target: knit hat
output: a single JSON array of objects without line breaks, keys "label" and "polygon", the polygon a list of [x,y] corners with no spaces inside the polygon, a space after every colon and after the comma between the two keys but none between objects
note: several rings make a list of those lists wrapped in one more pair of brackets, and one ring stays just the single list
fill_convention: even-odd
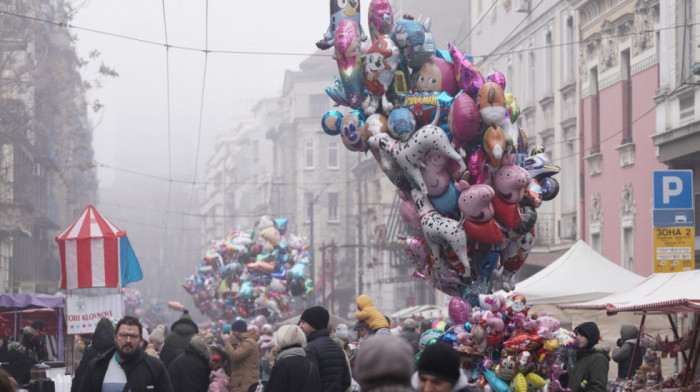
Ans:
[{"label": "knit hat", "polygon": [[184,308],[183,313],[180,317],[182,319],[192,319],[192,317],[187,309],[185,309]]},{"label": "knit hat", "polygon": [[300,320],[305,322],[315,329],[320,330],[327,329],[329,321],[329,315],[328,311],[324,308],[320,306],[313,306],[315,307],[308,308],[301,314]]},{"label": "knit hat", "polygon": [[584,336],[588,339],[588,345],[585,347],[589,349],[597,344],[600,338],[600,334],[599,329],[596,323],[592,322],[584,322],[576,327],[574,330],[575,333],[580,334]]},{"label": "knit hat", "polygon": [[360,385],[362,391],[386,385],[396,385],[409,386],[414,367],[413,360],[413,350],[406,340],[400,337],[391,335],[374,335],[367,338],[357,352],[352,374],[355,379]]},{"label": "knit hat", "polygon": [[239,332],[243,333],[248,332],[247,323],[243,320],[236,320],[231,326],[231,331],[234,332]]},{"label": "knit hat", "polygon": [[456,384],[460,376],[460,361],[459,354],[452,348],[450,344],[443,342],[437,342],[427,346],[421,354],[417,364],[419,374],[428,374],[450,382],[452,385]]},{"label": "knit hat", "polygon": [[164,331],[165,328],[164,325],[160,324],[154,330],[150,335],[149,338],[149,342],[152,343],[163,343],[165,338]]}]

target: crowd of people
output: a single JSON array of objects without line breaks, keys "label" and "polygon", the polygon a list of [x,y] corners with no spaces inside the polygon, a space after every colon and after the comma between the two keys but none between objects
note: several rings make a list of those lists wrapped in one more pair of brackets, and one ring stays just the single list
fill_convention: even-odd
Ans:
[{"label": "crowd of people", "polygon": [[[462,365],[460,355],[450,344],[438,341],[427,344],[421,341],[422,334],[432,328],[432,321],[408,319],[394,325],[363,295],[359,299],[355,325],[331,325],[329,312],[319,305],[305,309],[296,324],[281,325],[276,328],[269,324],[260,326],[242,319],[236,320],[216,335],[208,331],[202,331],[186,312],[170,326],[159,325],[150,332],[134,316],[126,316],[119,320],[102,319],[84,348],[80,362],[74,373],[71,392],[104,391],[150,391],[227,392],[288,391],[387,392],[391,391],[448,392],[481,390],[477,380],[471,380]],[[611,350],[599,344],[600,333],[595,322],[585,322],[576,327],[577,344],[562,384],[573,392],[605,391]],[[0,390],[14,390],[28,381],[28,372],[19,368],[41,361],[45,351],[40,347],[41,324],[25,328],[22,341],[10,343],[0,338],[0,362],[7,362],[9,374],[0,369]],[[638,367],[638,360],[632,358],[630,347],[638,332],[634,326],[624,325],[621,330],[621,338],[611,356],[619,363],[619,372],[626,375],[630,366]],[[6,382],[15,389],[2,389]]]}]

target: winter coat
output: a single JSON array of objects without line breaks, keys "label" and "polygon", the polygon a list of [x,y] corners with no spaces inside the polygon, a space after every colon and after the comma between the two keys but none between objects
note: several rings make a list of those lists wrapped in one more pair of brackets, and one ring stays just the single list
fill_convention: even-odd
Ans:
[{"label": "winter coat", "polygon": [[259,351],[257,342],[245,334],[245,338],[240,340],[231,335],[230,339],[225,342],[225,349],[229,357],[231,381],[230,392],[245,392],[249,385],[259,380]]},{"label": "winter coat", "polygon": [[228,392],[230,385],[230,380],[224,369],[220,368],[219,370],[211,371],[209,378],[210,378],[210,383],[207,392]]},{"label": "winter coat", "polygon": [[166,368],[170,365],[175,358],[183,353],[191,338],[198,333],[198,327],[191,319],[181,318],[172,324],[171,329],[171,333],[166,336],[164,343],[159,356],[160,360],[165,364]]},{"label": "winter coat", "polygon": [[307,357],[319,368],[322,390],[324,392],[341,392],[347,390],[351,383],[351,378],[347,361],[344,351],[329,337],[329,331],[325,329],[312,332],[307,338],[308,344],[304,349]]},{"label": "winter coat", "polygon": [[[121,365],[125,372],[127,379],[127,387],[132,392],[172,392],[173,390],[167,370],[162,362],[158,359],[150,356],[140,350],[137,357],[135,359],[124,361]],[[93,392],[102,390],[102,384],[110,362],[116,353],[116,347],[92,360],[89,365],[80,387],[80,392]]]},{"label": "winter coat", "polygon": [[580,348],[576,348],[576,360],[572,369],[568,371],[568,387],[574,392],[606,392],[607,388],[607,378],[610,359],[608,346],[600,343],[590,349]]},{"label": "winter coat", "polygon": [[209,362],[209,349],[206,342],[202,337],[195,335],[185,349],[185,352],[174,360],[168,368],[168,372],[173,388],[173,392],[206,392],[209,386],[209,375],[210,371]]},{"label": "winter coat", "polygon": [[370,331],[375,331],[382,328],[389,328],[389,324],[387,321],[385,316],[374,306],[372,301],[369,296],[363,294],[358,297],[356,301],[359,310],[354,313],[357,320],[363,320],[369,325]]},{"label": "winter coat", "polygon": [[284,347],[277,356],[268,381],[265,387],[265,391],[278,392],[321,392],[321,383],[319,371],[316,365],[307,358],[304,350],[299,346]]},{"label": "winter coat", "polygon": [[[621,379],[627,378],[628,371],[631,363],[632,363],[632,356],[636,342],[638,330],[635,326],[629,325],[624,325],[621,329],[621,339],[618,340],[618,347],[614,348],[611,354],[612,360],[618,363],[618,370],[617,377]],[[640,347],[638,347],[634,364],[632,374],[641,366],[646,350],[644,344],[640,340]]]},{"label": "winter coat", "polygon": [[91,360],[114,347],[114,333],[115,331],[112,322],[107,319],[102,319],[98,322],[89,345],[84,349],[83,356],[76,370],[71,386],[71,392],[78,392],[84,375]]},{"label": "winter coat", "polygon": [[30,379],[30,369],[37,363],[31,354],[31,350],[29,350],[19,342],[12,342],[7,345],[6,360],[9,364],[6,369],[15,380],[21,385],[28,383]]}]

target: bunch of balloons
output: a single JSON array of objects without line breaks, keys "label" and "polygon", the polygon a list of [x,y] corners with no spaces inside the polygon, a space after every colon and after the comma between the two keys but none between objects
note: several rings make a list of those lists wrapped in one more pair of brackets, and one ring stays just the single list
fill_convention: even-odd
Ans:
[{"label": "bunch of balloons", "polygon": [[309,295],[313,290],[313,281],[307,277],[306,268],[310,261],[310,256],[306,239],[295,235],[286,236],[287,219],[276,219],[270,216],[262,216],[256,223],[255,228],[248,230],[233,230],[226,238],[214,241],[205,253],[201,263],[194,274],[189,277],[183,286],[187,292],[191,294],[198,309],[215,323],[224,323],[232,321],[238,317],[248,318],[257,315],[264,315],[271,319],[276,319],[289,309],[294,297]]},{"label": "bunch of balloons", "polygon": [[144,303],[142,297],[141,291],[135,288],[126,287],[122,287],[122,298],[124,302],[126,315],[132,315],[140,319],[142,315],[142,308]]},{"label": "bunch of balloons", "polygon": [[529,151],[526,132],[518,126],[519,106],[512,94],[506,94],[506,79],[502,73],[494,70],[485,77],[458,48],[448,43],[448,50],[437,49],[430,18],[422,21],[407,14],[395,19],[388,0],[372,0],[369,6],[369,27],[371,42],[363,46],[366,37],[360,25],[360,1],[338,2],[331,0],[331,24],[317,45],[321,50],[333,47],[339,75],[325,93],[338,105],[347,107],[345,111],[331,110],[322,118],[322,127],[327,134],[340,137],[344,146],[352,151],[371,152],[401,197],[400,213],[410,232],[402,237],[405,249],[416,267],[414,276],[424,279],[447,294],[465,297],[473,292],[487,294],[500,287],[509,292],[515,288],[515,273],[523,265],[534,243],[537,209],[544,200],[552,200],[558,192],[558,182],[551,177],[561,170],[544,155],[544,147],[538,145]]},{"label": "bunch of balloons", "polygon": [[562,328],[559,320],[551,315],[528,315],[530,306],[522,295],[512,295],[508,296],[475,294],[468,301],[461,297],[454,296],[449,303],[450,328],[444,329],[446,322],[434,323],[434,329],[424,332],[419,341],[419,347],[421,351],[428,345],[438,341],[450,343],[459,352],[468,375],[473,387],[499,392],[552,391],[563,390],[558,380],[564,372],[564,361],[570,367],[569,361],[575,342],[575,334]]}]

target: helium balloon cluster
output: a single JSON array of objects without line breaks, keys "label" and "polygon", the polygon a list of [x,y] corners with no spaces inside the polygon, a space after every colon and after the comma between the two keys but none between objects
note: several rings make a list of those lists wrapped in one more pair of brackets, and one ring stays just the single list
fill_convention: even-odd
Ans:
[{"label": "helium balloon cluster", "polygon": [[369,6],[370,45],[360,25],[360,1],[340,2],[331,0],[331,25],[317,45],[321,50],[333,47],[339,75],[325,92],[337,105],[346,107],[344,111],[331,110],[322,117],[322,128],[328,135],[340,137],[343,145],[351,151],[371,152],[401,197],[400,213],[410,232],[403,237],[405,249],[416,267],[414,276],[424,279],[445,293],[464,296],[473,291],[484,294],[499,288],[509,291],[515,288],[515,273],[524,263],[534,243],[537,209],[544,201],[553,199],[559,191],[558,182],[551,177],[561,170],[544,155],[544,147],[538,145],[528,152],[527,133],[516,124],[520,111],[516,98],[506,92],[506,78],[501,72],[492,71],[485,77],[459,48],[448,44],[447,50],[437,49],[430,18],[419,20],[408,14],[394,19],[388,0],[372,0]]},{"label": "helium balloon cluster", "polygon": [[246,230],[234,230],[225,238],[212,242],[195,273],[189,277],[183,286],[187,292],[191,294],[198,309],[214,321],[232,321],[238,317],[248,318],[257,315],[264,315],[271,319],[277,318],[284,312],[288,310],[294,297],[309,295],[313,290],[313,281],[307,277],[306,268],[310,261],[310,256],[306,239],[295,235],[286,236],[287,219],[275,219],[269,216],[263,216],[257,222],[254,229]]},{"label": "helium balloon cluster", "polygon": [[522,295],[512,295],[508,296],[476,294],[468,300],[457,296],[451,298],[448,309],[452,325],[445,329],[445,323],[423,333],[418,345],[421,351],[428,345],[438,341],[449,343],[458,351],[473,387],[500,392],[555,391],[563,389],[558,380],[564,372],[564,364],[575,344],[575,335],[563,328],[557,318],[545,314],[538,316],[528,314],[530,306]]},{"label": "helium balloon cluster", "polygon": [[144,302],[140,290],[134,288],[126,287],[122,287],[122,298],[124,302],[125,308],[125,314],[134,316],[141,319],[142,313],[142,309]]}]

